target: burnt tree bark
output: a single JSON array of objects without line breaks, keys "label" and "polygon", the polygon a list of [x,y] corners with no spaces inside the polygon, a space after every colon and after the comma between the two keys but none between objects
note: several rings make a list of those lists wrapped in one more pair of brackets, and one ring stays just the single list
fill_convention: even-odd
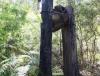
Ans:
[{"label": "burnt tree bark", "polygon": [[77,49],[76,38],[75,27],[74,18],[73,9],[71,6],[67,8],[68,16],[69,17],[68,20],[67,25],[63,28],[62,29],[62,37],[63,41],[62,39],[63,43],[63,57],[64,63],[63,61],[64,65],[64,76],[79,76],[79,71],[77,57]]},{"label": "burnt tree bark", "polygon": [[52,20],[50,16],[50,11],[52,10],[53,4],[53,0],[42,0],[42,10],[41,15],[42,19],[41,28],[41,37],[40,52],[40,62],[39,66],[40,70],[38,76],[52,76],[51,65],[51,52],[52,44],[51,46],[52,38]]}]

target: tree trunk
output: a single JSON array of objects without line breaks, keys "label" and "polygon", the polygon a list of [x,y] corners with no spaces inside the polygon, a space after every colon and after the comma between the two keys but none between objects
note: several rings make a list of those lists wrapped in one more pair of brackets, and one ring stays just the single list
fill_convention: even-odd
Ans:
[{"label": "tree trunk", "polygon": [[77,57],[77,51],[76,38],[75,27],[74,20],[73,9],[71,6],[67,8],[68,16],[69,16],[68,25],[67,23],[66,27],[62,28],[62,32],[63,46],[63,52],[64,66],[64,76],[79,76],[79,71]]},{"label": "tree trunk", "polygon": [[39,63],[40,70],[38,76],[52,76],[51,65],[51,52],[52,44],[51,46],[52,38],[52,21],[50,16],[50,12],[52,8],[53,4],[53,1],[51,0],[42,0],[42,13],[41,11],[42,16],[40,17],[42,17],[42,21],[43,21],[41,24],[41,37],[40,52],[40,65]]}]

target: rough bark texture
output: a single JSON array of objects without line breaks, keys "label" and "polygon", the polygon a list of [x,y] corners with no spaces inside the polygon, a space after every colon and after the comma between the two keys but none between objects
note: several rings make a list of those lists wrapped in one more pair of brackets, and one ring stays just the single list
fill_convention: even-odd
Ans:
[{"label": "rough bark texture", "polygon": [[42,16],[41,30],[41,37],[40,52],[40,61],[39,68],[40,66],[40,71],[38,75],[39,76],[52,76],[51,65],[51,52],[52,44],[51,46],[52,38],[52,21],[50,16],[50,12],[52,8],[53,4],[53,1],[51,0],[42,0],[42,10],[41,15],[42,13],[41,18]]},{"label": "rough bark texture", "polygon": [[77,59],[77,53],[76,38],[75,27],[74,20],[73,9],[71,6],[67,8],[67,10],[69,18],[67,23],[69,23],[65,26],[67,27],[62,28],[62,32],[63,46],[63,52],[64,66],[64,76],[79,76],[78,62]]}]

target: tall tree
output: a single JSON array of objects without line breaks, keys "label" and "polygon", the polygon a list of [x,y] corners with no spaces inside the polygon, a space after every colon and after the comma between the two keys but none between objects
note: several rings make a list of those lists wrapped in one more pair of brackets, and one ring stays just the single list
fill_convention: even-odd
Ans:
[{"label": "tall tree", "polygon": [[74,17],[74,13],[72,12],[74,12],[72,7],[71,6],[71,2],[72,1],[68,0],[69,6],[67,9],[68,15],[69,19],[68,17],[69,21],[68,19],[68,25],[67,23],[66,27],[62,28],[62,32],[63,44],[63,52],[64,66],[64,76],[79,76],[79,71],[77,57],[77,50],[76,37],[75,28]]},{"label": "tall tree", "polygon": [[40,66],[40,71],[38,75],[39,76],[52,76],[51,65],[51,49],[52,35],[52,29],[51,31],[52,25],[52,21],[50,16],[50,12],[53,6],[53,0],[44,0],[40,1],[42,2],[42,13],[41,11],[42,16],[40,17],[42,17],[42,21],[43,21],[41,25],[41,38],[40,53],[40,63],[39,68]]}]

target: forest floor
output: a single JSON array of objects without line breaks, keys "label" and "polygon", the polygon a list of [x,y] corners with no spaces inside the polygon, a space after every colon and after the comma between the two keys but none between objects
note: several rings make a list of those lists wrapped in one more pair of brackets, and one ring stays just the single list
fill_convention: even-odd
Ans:
[{"label": "forest floor", "polygon": [[80,72],[82,75],[83,76],[100,76],[100,61],[95,64],[91,66],[90,66],[89,70],[88,68],[86,69],[81,70]]}]

